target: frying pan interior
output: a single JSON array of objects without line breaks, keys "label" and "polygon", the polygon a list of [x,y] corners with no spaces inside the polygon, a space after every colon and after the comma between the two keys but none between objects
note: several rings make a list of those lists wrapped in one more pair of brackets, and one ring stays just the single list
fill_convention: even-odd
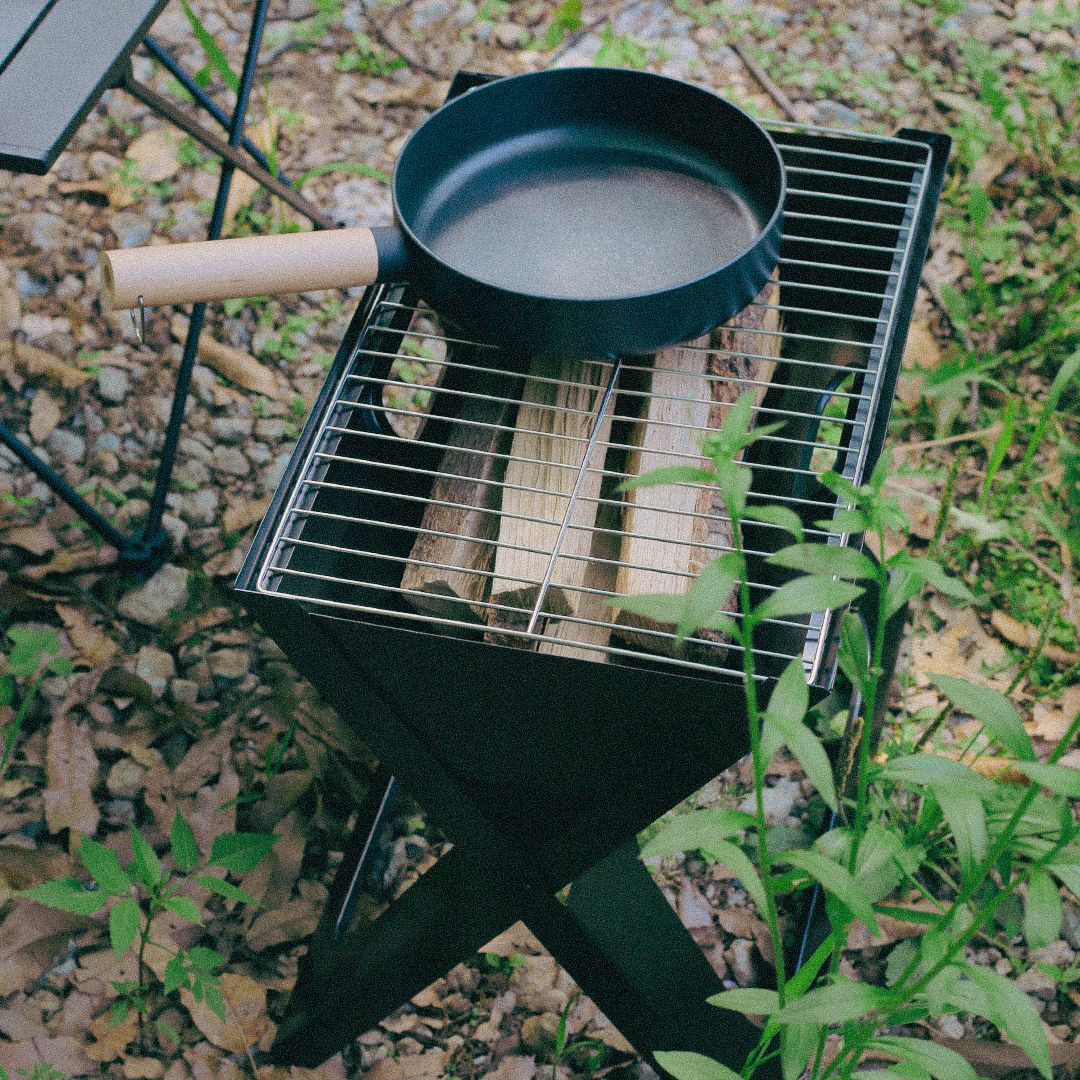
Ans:
[{"label": "frying pan interior", "polygon": [[[637,72],[568,69],[544,73],[544,80],[510,79],[468,94],[430,120],[410,141],[395,173],[395,198],[400,221],[433,256],[464,275],[509,291],[553,298],[597,300],[657,293],[708,275],[747,251],[777,213],[783,185],[769,141],[753,122],[713,94],[682,83]],[[744,153],[763,143],[763,153]]]}]

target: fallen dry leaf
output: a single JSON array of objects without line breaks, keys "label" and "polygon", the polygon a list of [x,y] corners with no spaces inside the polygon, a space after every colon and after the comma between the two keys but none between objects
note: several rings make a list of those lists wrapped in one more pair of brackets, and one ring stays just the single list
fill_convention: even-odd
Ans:
[{"label": "fallen dry leaf", "polygon": [[1069,725],[1080,710],[1080,684],[1074,684],[1066,689],[1057,701],[1042,701],[1035,704],[1032,711],[1032,720],[1029,730],[1032,734],[1048,743],[1056,744],[1065,734]]},{"label": "fallen dry leaf", "polygon": [[217,1047],[230,1052],[243,1051],[257,1042],[272,1024],[266,1014],[266,989],[248,976],[225,972],[220,978],[222,994],[226,1004],[226,1021],[222,1021],[203,1003],[196,1002],[189,991],[181,989],[181,997],[195,1024],[206,1038]]},{"label": "fallen dry leaf", "polygon": [[[861,922],[852,924],[844,947],[849,950],[863,950],[883,947],[907,938],[918,936],[926,932],[928,927],[922,923],[912,922],[879,913],[877,920],[880,932],[875,935]],[[913,912],[929,913],[934,910],[929,904],[914,904],[909,906]]]},{"label": "fallen dry leaf", "polygon": [[21,1042],[0,1043],[0,1065],[13,1075],[19,1070],[31,1071],[42,1062],[47,1062],[69,1080],[78,1077],[98,1074],[99,1066],[85,1054],[80,1040],[70,1036],[60,1036]]},{"label": "fallen dry leaf", "polygon": [[25,577],[37,580],[52,574],[68,574],[76,571],[94,569],[103,569],[115,563],[118,557],[118,551],[110,545],[95,546],[93,542],[68,548],[63,548],[45,563],[21,567],[21,574]]},{"label": "fallen dry leaf", "polygon": [[[994,629],[1009,642],[1021,648],[1033,649],[1038,646],[1040,632],[1035,626],[1017,620],[1003,611],[996,610],[991,613],[991,623]],[[1070,652],[1051,642],[1046,642],[1042,649],[1042,654],[1055,663],[1065,666],[1080,662],[1080,652]]]},{"label": "fallen dry leaf", "polygon": [[300,899],[261,913],[248,930],[246,936],[247,945],[256,953],[287,942],[292,943],[299,942],[314,932],[322,907],[311,900]]},{"label": "fallen dry leaf", "polygon": [[230,503],[223,513],[221,521],[222,527],[226,533],[237,533],[256,523],[261,521],[269,505],[269,497],[251,500],[242,500],[236,503]]},{"label": "fallen dry leaf", "polygon": [[106,179],[86,179],[84,180],[58,181],[56,185],[57,192],[62,195],[81,194],[98,195],[106,198],[110,197],[116,184]]},{"label": "fallen dry leaf", "polygon": [[[1035,1075],[1030,1059],[1020,1048],[1009,1043],[993,1041],[972,1036],[954,1040],[942,1036],[935,1032],[932,1037],[934,1041],[960,1054],[974,1067],[979,1077],[1002,1078],[1010,1074]],[[1051,1042],[1049,1046],[1051,1065],[1056,1070],[1061,1068],[1070,1073],[1080,1068],[1080,1044]]]},{"label": "fallen dry leaf", "polygon": [[46,788],[43,795],[45,817],[50,831],[54,833],[66,828],[87,835],[93,835],[101,818],[92,791],[98,779],[99,761],[93,749],[89,724],[80,724],[67,712],[53,715],[46,743]]},{"label": "fallen dry leaf", "polygon": [[88,918],[41,906],[29,901],[16,901],[10,912],[0,925],[0,997],[4,997],[34,982],[50,967],[57,952],[63,949],[72,932],[88,925]]},{"label": "fallen dry leaf", "polygon": [[56,605],[56,611],[63,622],[69,638],[75,647],[88,663],[94,666],[106,665],[119,651],[119,645],[107,635],[97,628],[78,609],[65,605]]},{"label": "fallen dry leaf", "polygon": [[394,1060],[387,1058],[375,1063],[366,1074],[368,1080],[437,1080],[444,1076],[444,1069],[449,1056],[449,1050],[431,1050],[421,1054],[406,1055]]},{"label": "fallen dry leaf", "polygon": [[45,389],[39,389],[34,395],[30,407],[28,429],[31,438],[38,443],[44,442],[61,421],[62,415],[59,404]]},{"label": "fallen dry leaf", "polygon": [[179,169],[178,151],[179,137],[173,130],[162,128],[149,131],[139,136],[128,147],[125,156],[137,163],[139,179],[147,183],[159,182],[173,176]]},{"label": "fallen dry leaf", "polygon": [[86,1044],[85,1051],[88,1056],[99,1062],[111,1061],[123,1054],[127,1047],[135,1038],[138,1033],[138,1015],[133,1010],[125,1020],[115,1024],[111,1023],[109,1012],[95,1018],[90,1025],[89,1030],[95,1041]]},{"label": "fallen dry leaf", "polygon": [[37,556],[44,556],[58,550],[59,543],[53,533],[45,525],[38,525],[12,529],[3,534],[3,542],[26,551]]},{"label": "fallen dry leaf", "polygon": [[13,282],[10,271],[5,267],[0,272],[0,338],[7,339],[18,329],[21,319],[21,302],[19,293]]},{"label": "fallen dry leaf", "polygon": [[[248,353],[218,341],[205,332],[199,340],[199,357],[220,374],[243,388],[270,398],[291,400],[293,393],[283,376],[264,365]],[[171,328],[173,336],[182,341],[187,333],[187,320],[182,316],[178,315],[173,318]]]},{"label": "fallen dry leaf", "polygon": [[219,1051],[208,1042],[202,1041],[185,1053],[185,1059],[195,1080],[248,1080],[247,1074],[234,1063],[221,1055]]},{"label": "fallen dry leaf", "polygon": [[259,191],[261,187],[260,183],[244,173],[236,171],[233,176],[226,204],[223,230],[226,234],[231,231],[236,214],[250,203]]},{"label": "fallen dry leaf", "polygon": [[0,345],[0,372],[6,368],[16,370],[29,377],[42,377],[56,382],[68,390],[75,390],[93,377],[90,373],[68,364],[47,351],[27,344],[5,342]]},{"label": "fallen dry leaf", "polygon": [[29,850],[5,844],[0,847],[0,883],[13,890],[19,890],[31,888],[45,881],[70,875],[72,869],[71,860],[66,853],[52,846]]}]

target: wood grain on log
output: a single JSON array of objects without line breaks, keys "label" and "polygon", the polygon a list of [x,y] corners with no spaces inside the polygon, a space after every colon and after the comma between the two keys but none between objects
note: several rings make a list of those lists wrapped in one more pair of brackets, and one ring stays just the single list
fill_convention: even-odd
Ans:
[{"label": "wood grain on log", "polygon": [[[778,310],[768,305],[777,303],[778,285],[769,282],[752,305],[707,338],[686,346],[677,346],[656,354],[639,422],[635,425],[627,472],[637,476],[663,466],[708,464],[699,451],[701,434],[719,427],[730,405],[748,390],[759,406],[774,374],[780,343]],[[681,484],[641,488],[626,493],[623,517],[623,538],[615,591],[626,596],[661,593],[684,594],[704,565],[717,555],[732,548],[732,534],[715,487]],[[676,649],[670,626],[624,612],[619,614],[618,636],[637,647],[670,655],[689,655]],[[697,635],[712,644],[694,647],[692,659],[720,663],[724,657],[723,637],[709,630]],[[734,593],[724,607],[734,609]]]},{"label": "wood grain on log", "polygon": [[478,374],[468,389],[477,396],[465,398],[454,421],[430,496],[400,584],[411,604],[419,611],[444,618],[483,623],[499,529],[500,486],[505,474],[516,406],[512,398],[521,379],[497,372]]},{"label": "wood grain on log", "polygon": [[568,513],[568,526],[562,538],[555,579],[544,598],[543,612],[558,617],[577,611],[592,544],[603,466],[603,452],[610,428],[610,416],[600,417],[596,453],[578,482],[596,415],[611,369],[610,363],[594,360],[570,361],[535,359],[529,368],[517,417],[504,484],[491,599],[494,606],[489,613],[490,625],[522,628],[528,622]]}]

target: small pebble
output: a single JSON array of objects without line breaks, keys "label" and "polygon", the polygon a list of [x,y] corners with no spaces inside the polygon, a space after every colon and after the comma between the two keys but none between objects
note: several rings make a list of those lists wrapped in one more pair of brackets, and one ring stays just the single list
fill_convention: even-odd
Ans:
[{"label": "small pebble", "polygon": [[118,798],[135,799],[140,795],[143,789],[143,780],[147,770],[129,757],[123,757],[114,764],[109,771],[106,778],[106,787],[110,794]]},{"label": "small pebble", "polygon": [[171,654],[152,645],[146,645],[139,649],[135,664],[135,674],[146,681],[156,700],[162,697],[169,682],[176,674],[175,662]]},{"label": "small pebble", "polygon": [[117,608],[122,616],[150,627],[160,626],[166,621],[171,613],[185,607],[189,594],[188,590],[189,574],[187,570],[171,564],[166,564],[144,583],[131,590],[120,599]]},{"label": "small pebble", "polygon": [[113,404],[122,404],[128,394],[130,381],[127,373],[124,369],[108,366],[103,366],[98,375],[98,394],[104,400]]},{"label": "small pebble", "polygon": [[86,450],[86,440],[80,436],[63,428],[56,428],[48,437],[46,444],[50,450],[62,459],[76,463],[81,462],[85,456]]},{"label": "small pebble", "polygon": [[243,477],[249,474],[251,467],[250,463],[243,453],[237,448],[229,446],[216,446],[211,455],[211,467],[218,472],[237,477]]}]

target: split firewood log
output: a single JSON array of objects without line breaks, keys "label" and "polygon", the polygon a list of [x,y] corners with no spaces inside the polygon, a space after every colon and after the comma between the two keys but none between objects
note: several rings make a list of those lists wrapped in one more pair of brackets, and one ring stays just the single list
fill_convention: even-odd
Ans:
[{"label": "split firewood log", "polygon": [[[637,476],[664,466],[707,464],[700,451],[701,435],[720,426],[728,407],[749,389],[759,407],[771,380],[780,351],[779,314],[776,306],[779,290],[775,275],[750,306],[707,338],[658,352],[646,377],[647,389],[633,434],[626,472]],[[625,596],[662,593],[684,594],[705,564],[733,546],[730,524],[725,518],[719,492],[711,486],[680,484],[633,489],[624,495],[623,534],[615,592]],[[721,634],[703,630],[697,637],[710,645],[698,644],[677,652],[671,626],[634,614],[620,611],[616,634],[627,643],[651,651],[720,663],[726,652]],[[729,610],[736,608],[734,593],[728,603]]]}]

